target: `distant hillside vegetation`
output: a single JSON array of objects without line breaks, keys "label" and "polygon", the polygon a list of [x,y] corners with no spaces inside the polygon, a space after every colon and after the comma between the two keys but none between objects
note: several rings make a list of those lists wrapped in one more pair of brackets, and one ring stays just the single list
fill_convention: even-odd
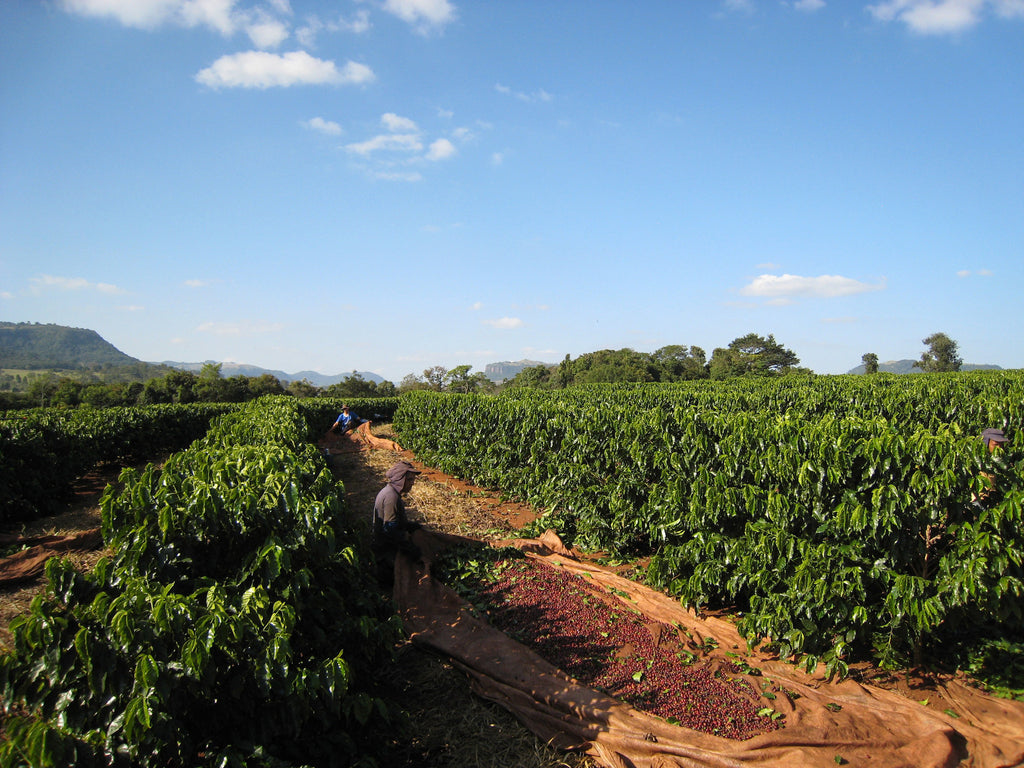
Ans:
[{"label": "distant hillside vegetation", "polygon": [[365,381],[381,384],[385,379],[374,373],[366,371],[353,371],[347,374],[327,375],[308,370],[295,373],[288,373],[280,370],[268,369],[252,365],[227,362],[207,361],[203,362],[188,362],[162,361],[162,365],[193,372],[198,374],[206,364],[212,363],[221,365],[221,374],[224,378],[235,376],[258,377],[265,374],[270,374],[283,383],[305,380],[317,387],[327,387],[341,382],[348,377],[358,375]]},{"label": "distant hillside vegetation", "polygon": [[485,376],[489,379],[496,382],[501,382],[513,378],[524,369],[541,365],[546,366],[550,364],[529,360],[522,360],[515,362],[506,361],[487,364],[485,368]]},{"label": "distant hillside vegetation", "polygon": [[[901,373],[899,374],[914,373],[922,373],[921,369],[914,367],[915,360],[907,359],[878,363],[878,372]],[[982,370],[1001,370],[1000,366],[989,364],[962,364],[961,371]],[[860,365],[847,372],[853,374],[862,374],[866,371],[864,365]]]},{"label": "distant hillside vegetation", "polygon": [[92,330],[49,324],[0,322],[0,368],[40,369],[69,369],[98,366],[123,366],[139,364],[140,361],[120,351]]}]

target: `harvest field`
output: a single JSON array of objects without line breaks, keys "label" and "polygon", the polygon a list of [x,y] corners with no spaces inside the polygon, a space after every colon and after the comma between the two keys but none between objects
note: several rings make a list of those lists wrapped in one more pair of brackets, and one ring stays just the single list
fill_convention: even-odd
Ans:
[{"label": "harvest field", "polygon": [[[765,733],[799,726],[808,698],[786,704],[787,692],[756,677],[742,642],[825,679],[885,679],[880,670],[914,668],[896,681],[967,672],[1005,697],[1021,690],[1022,492],[1020,437],[1024,379],[1018,372],[953,375],[803,378],[700,386],[596,387],[553,392],[508,392],[496,397],[414,393],[390,404],[396,438],[440,483],[426,483],[413,493],[413,509],[431,530],[480,536],[485,525],[507,529],[538,515],[519,535],[534,536],[552,528],[570,545],[682,602],[702,615],[727,615],[737,643],[717,650],[696,641],[677,655],[731,664],[758,688],[751,723]],[[130,470],[102,500],[103,533],[113,555],[94,572],[83,575],[53,560],[47,571],[56,600],[38,602],[15,627],[17,651],[0,662],[8,731],[3,764],[18,765],[17,750],[87,764],[165,765],[166,756],[193,765],[348,765],[394,757],[403,714],[378,670],[392,668],[405,631],[374,584],[365,539],[364,504],[352,466],[357,457],[324,457],[314,446],[337,405],[275,398],[202,416],[162,466]],[[59,429],[53,416],[40,417],[45,427],[15,429],[3,420],[5,465],[16,457],[23,469],[47,452],[32,435]],[[620,687],[594,676],[591,684],[629,701],[629,684],[656,678],[651,667],[623,669]],[[1001,454],[986,454],[977,436],[987,426],[1003,427],[1012,440]],[[979,766],[1012,765],[1023,758],[993,748],[969,757]],[[15,499],[30,507],[34,483],[7,474]],[[500,572],[476,567],[478,597],[500,582]],[[556,665],[572,667],[564,639],[547,644]],[[423,748],[419,764],[443,765],[448,748]],[[438,513],[426,488],[458,487]],[[556,637],[506,625],[524,644]],[[662,722],[685,731],[685,719],[650,705]],[[976,723],[963,726],[968,745],[980,744]],[[460,526],[451,526],[454,505],[469,511]],[[570,673],[585,681],[585,662]],[[145,416],[123,420],[139,430]],[[472,574],[459,565],[451,581]],[[756,731],[731,733],[741,743]]]}]

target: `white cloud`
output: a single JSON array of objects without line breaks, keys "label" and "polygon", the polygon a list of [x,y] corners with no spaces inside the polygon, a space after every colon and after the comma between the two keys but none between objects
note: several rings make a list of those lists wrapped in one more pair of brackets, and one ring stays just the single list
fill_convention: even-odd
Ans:
[{"label": "white cloud", "polygon": [[549,102],[553,100],[553,96],[549,93],[542,89],[530,94],[518,91],[513,91],[510,87],[500,84],[495,84],[495,90],[503,94],[512,96],[515,98],[528,103],[541,102]]},{"label": "white cloud", "polygon": [[280,323],[273,323],[262,321],[244,321],[235,323],[221,322],[207,322],[201,324],[195,329],[199,332],[219,336],[251,336],[275,333],[284,329],[284,325]]},{"label": "white cloud", "polygon": [[498,319],[484,320],[483,323],[498,329],[513,329],[522,327],[524,323],[520,318],[508,317]]},{"label": "white cloud", "polygon": [[234,11],[235,0],[61,0],[61,5],[66,11],[82,15],[113,18],[125,26],[146,29],[153,29],[163,24],[174,24],[187,27],[206,26],[226,35],[232,34],[242,21],[242,16]]},{"label": "white cloud", "polygon": [[381,118],[381,124],[389,130],[396,133],[401,132],[409,133],[414,132],[418,132],[418,126],[413,120],[399,116],[393,113],[385,113]]},{"label": "white cloud", "polygon": [[454,145],[449,140],[441,138],[433,142],[430,146],[426,156],[428,160],[437,161],[449,158],[455,155],[457,151]]},{"label": "white cloud", "polygon": [[260,49],[277,48],[289,35],[289,30],[286,24],[269,18],[265,18],[257,22],[251,23],[246,26],[246,32],[254,45]]},{"label": "white cloud", "polygon": [[1006,18],[1024,18],[1024,0],[995,0],[994,3],[997,15]]},{"label": "white cloud", "polygon": [[371,176],[376,179],[386,181],[394,181],[417,182],[422,181],[422,176],[419,172],[405,171],[392,171],[380,170],[371,172]]},{"label": "white cloud", "polygon": [[827,5],[824,0],[797,0],[793,3],[793,7],[797,10],[811,12],[819,10]]},{"label": "white cloud", "polygon": [[151,29],[180,16],[182,2],[178,0],[62,0],[61,6],[68,12],[89,16],[112,17],[126,26]]},{"label": "white cloud", "polygon": [[468,308],[472,311],[479,311],[483,306],[482,302],[476,302],[474,303]]},{"label": "white cloud", "polygon": [[786,274],[780,275],[763,274],[757,277],[739,291],[742,295],[766,298],[778,302],[788,302],[795,298],[815,297],[820,298],[831,298],[851,295],[885,289],[885,279],[879,283],[872,284],[836,275],[824,275],[816,277],[806,277]]},{"label": "white cloud", "polygon": [[491,164],[497,166],[502,165],[504,161],[505,156],[505,152],[496,152],[491,155]]},{"label": "white cloud", "polygon": [[334,62],[315,58],[303,51],[276,54],[260,51],[250,51],[221,57],[209,67],[200,71],[195,78],[198,82],[211,88],[230,87],[261,88],[282,87],[304,84],[362,84],[372,81],[375,77],[371,69],[364,65],[349,61],[340,72]]},{"label": "white cloud", "polygon": [[107,283],[94,283],[82,278],[74,278],[46,275],[41,275],[31,280],[34,285],[33,289],[37,292],[49,289],[71,291],[94,291],[106,294],[122,294],[127,292],[115,285]]},{"label": "white cloud", "polygon": [[988,269],[981,269],[973,271],[964,269],[956,272],[957,276],[961,278],[966,278],[975,275],[986,277],[988,276],[992,276],[992,271]]},{"label": "white cloud", "polygon": [[722,0],[727,10],[732,11],[748,13],[753,13],[755,9],[752,0]]},{"label": "white cloud", "polygon": [[182,0],[180,13],[187,27],[207,26],[218,31],[222,34],[229,35],[235,31],[239,20],[234,13],[235,0]]},{"label": "white cloud", "polygon": [[978,24],[986,10],[990,9],[998,16],[1004,18],[1024,18],[1024,0],[885,0],[874,5],[868,5],[867,10],[877,19],[884,21],[900,21],[914,32],[921,34],[944,34],[961,32]]},{"label": "white cloud", "polygon": [[205,280],[199,279],[186,279],[183,283],[186,287],[193,288],[200,288],[207,287],[211,283]]},{"label": "white cloud", "polygon": [[340,17],[333,21],[322,22],[316,15],[307,17],[305,25],[295,31],[296,37],[304,47],[315,47],[316,36],[322,32],[336,33],[345,32],[356,34],[362,34],[368,31],[371,27],[368,10],[358,10],[350,20]]},{"label": "white cloud", "polygon": [[10,292],[6,291],[0,291],[0,299],[4,299],[6,300],[14,298],[14,294]]},{"label": "white cloud", "polygon": [[392,151],[417,152],[422,149],[422,144],[418,135],[414,134],[381,134],[366,141],[348,144],[345,148],[348,152],[366,156],[378,151]]},{"label": "white cloud", "polygon": [[311,130],[327,135],[338,136],[343,133],[342,127],[336,122],[326,120],[318,116],[311,119],[302,124]]},{"label": "white cloud", "polygon": [[385,0],[383,7],[385,11],[416,27],[421,32],[428,32],[434,29],[439,29],[456,19],[456,8],[447,0]]}]

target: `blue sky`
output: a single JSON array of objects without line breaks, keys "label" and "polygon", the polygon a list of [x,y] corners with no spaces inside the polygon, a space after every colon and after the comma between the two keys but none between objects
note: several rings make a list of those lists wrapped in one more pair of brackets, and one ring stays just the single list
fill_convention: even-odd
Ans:
[{"label": "blue sky", "polygon": [[669,343],[718,348],[747,333],[771,334],[816,373],[845,373],[871,351],[884,360],[920,357],[925,336],[942,331],[957,341],[964,361],[1024,368],[1019,302],[1024,279],[1024,0],[681,0],[672,2],[399,0],[6,0],[0,4],[0,319],[90,327],[124,352],[146,361],[234,361],[287,371],[372,371],[395,382],[428,367],[527,359],[551,362],[601,349],[652,351]]}]

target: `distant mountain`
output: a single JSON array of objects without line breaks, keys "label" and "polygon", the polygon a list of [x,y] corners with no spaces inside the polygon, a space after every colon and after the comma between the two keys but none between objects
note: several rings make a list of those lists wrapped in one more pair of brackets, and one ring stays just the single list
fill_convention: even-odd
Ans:
[{"label": "distant mountain", "polygon": [[516,362],[499,362],[487,364],[484,372],[486,377],[492,381],[499,383],[512,378],[524,369],[540,365],[547,366],[551,364],[529,360],[521,360]]},{"label": "distant mountain", "polygon": [[[356,373],[366,381],[371,381],[378,384],[384,381],[382,377],[372,372],[356,371],[334,375],[321,374],[315,371],[301,371],[297,373],[287,373],[283,371],[262,368],[257,366],[237,363],[221,362],[221,374],[225,379],[234,376],[258,377],[265,374],[270,374],[284,383],[305,380],[317,387],[325,387],[341,382],[347,377]],[[164,361],[161,365],[197,373],[208,363],[218,364],[218,361],[209,360],[202,362],[186,362]]]},{"label": "distant mountain", "polygon": [[113,369],[120,370],[130,369],[131,378],[141,380],[162,375],[169,370],[144,362],[123,353],[92,330],[51,324],[0,322],[0,368],[14,369],[72,371],[78,370],[105,373]]},{"label": "distant mountain", "polygon": [[[0,322],[0,369],[12,369],[99,372],[106,380],[111,370],[123,371],[132,380],[142,381],[162,376],[174,369],[199,372],[205,363],[145,362],[120,351],[93,330],[51,324]],[[239,376],[256,377],[268,373],[285,383],[305,379],[315,386],[324,387],[340,382],[353,372],[329,376],[312,371],[289,373],[236,363],[221,363],[221,373],[223,377]],[[364,380],[381,383],[383,378],[371,372],[358,372]]]},{"label": "distant mountain", "polygon": [[[914,367],[914,363],[919,361],[908,359],[879,363],[878,368],[879,372],[886,372],[902,374],[913,373],[922,373],[921,369]],[[989,364],[962,364],[961,371],[980,370],[1002,370],[1000,366]],[[847,372],[850,374],[863,374],[865,371],[865,365],[860,365]]]}]

